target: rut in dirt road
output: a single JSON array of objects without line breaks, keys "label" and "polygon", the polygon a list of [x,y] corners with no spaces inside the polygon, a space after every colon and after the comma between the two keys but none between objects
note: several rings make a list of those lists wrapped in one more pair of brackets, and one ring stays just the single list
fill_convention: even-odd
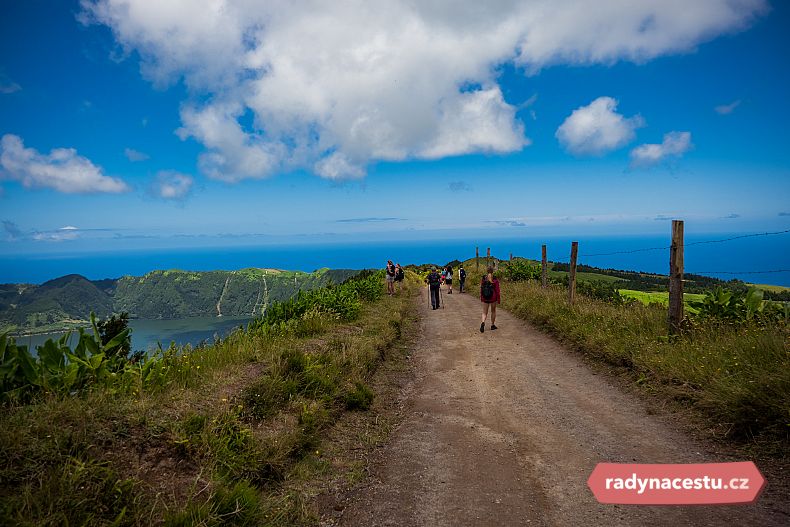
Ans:
[{"label": "rut in dirt road", "polygon": [[404,422],[393,434],[380,459],[372,465],[370,483],[355,492],[339,523],[354,526],[579,525],[785,525],[789,517],[759,501],[755,505],[707,507],[629,507],[598,504],[585,484],[597,462],[681,463],[727,461],[706,450],[671,425],[670,419],[649,415],[644,405],[589,369],[576,354],[502,310],[498,312],[496,331],[479,332],[480,302],[468,294],[442,294],[447,308],[431,311],[426,289],[421,296],[422,335],[414,353],[419,368]]}]

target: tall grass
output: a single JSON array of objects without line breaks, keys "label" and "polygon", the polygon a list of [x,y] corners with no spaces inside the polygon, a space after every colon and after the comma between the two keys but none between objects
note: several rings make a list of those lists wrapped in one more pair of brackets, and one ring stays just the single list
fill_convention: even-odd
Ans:
[{"label": "tall grass", "polygon": [[543,290],[537,282],[506,283],[502,285],[503,305],[506,309],[548,331],[564,342],[598,360],[634,371],[638,383],[646,383],[672,397],[689,402],[708,416],[731,436],[739,438],[777,438],[784,441],[790,440],[790,350],[788,346],[789,331],[786,325],[735,325],[710,321],[697,325],[686,335],[674,339],[667,336],[666,309],[659,306],[638,304],[617,305],[579,295],[573,307],[567,304],[567,290],[555,285]]}]

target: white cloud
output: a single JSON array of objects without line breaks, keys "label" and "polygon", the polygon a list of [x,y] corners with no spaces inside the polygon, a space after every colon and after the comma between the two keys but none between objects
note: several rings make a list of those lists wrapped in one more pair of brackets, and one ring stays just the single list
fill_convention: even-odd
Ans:
[{"label": "white cloud", "polygon": [[128,160],[134,162],[138,162],[148,160],[150,156],[142,152],[129,148],[125,148],[124,153]]},{"label": "white cloud", "polygon": [[518,61],[534,71],[551,64],[609,64],[622,60],[641,63],[662,55],[693,50],[695,46],[722,33],[743,29],[758,16],[769,11],[768,2],[761,0],[698,0],[691,2],[684,0],[634,0],[625,2],[616,0],[575,0],[555,1],[548,0],[532,2],[523,8],[522,15],[528,27],[520,42]]},{"label": "white cloud", "polygon": [[0,68],[0,94],[9,94],[17,92],[22,89],[20,85],[7,77],[4,72]]},{"label": "white cloud", "polygon": [[21,86],[17,83],[3,80],[0,80],[0,93],[5,94],[10,94],[21,90]]},{"label": "white cloud", "polygon": [[162,171],[158,173],[152,188],[153,193],[158,197],[165,199],[181,199],[185,198],[192,188],[194,181],[192,177],[188,175],[173,171]]},{"label": "white cloud", "polygon": [[741,100],[737,100],[728,104],[720,105],[715,107],[714,110],[717,114],[724,115],[730,114],[741,104]]},{"label": "white cloud", "polygon": [[109,26],[128,54],[136,50],[142,58],[142,74],[157,85],[168,85],[183,79],[194,100],[182,108],[181,138],[193,137],[208,149],[199,162],[207,176],[231,182],[268,176],[280,170],[309,167],[325,177],[360,177],[367,164],[380,160],[433,158],[477,152],[507,153],[520,149],[529,143],[513,105],[504,100],[497,82],[497,66],[513,61],[532,73],[552,64],[608,64],[621,60],[641,62],[669,53],[685,52],[722,33],[743,29],[767,8],[766,0],[633,0],[603,0],[595,2],[576,0],[417,2],[410,0],[361,0],[342,2],[227,0],[82,0],[87,19]]},{"label": "white cloud", "polygon": [[352,179],[356,179],[364,177],[365,173],[364,169],[351,163],[344,154],[336,152],[319,160],[315,165],[314,170],[316,174],[324,178],[332,180]]},{"label": "white cloud", "polygon": [[80,231],[75,228],[62,228],[52,231],[34,231],[31,236],[33,240],[47,242],[57,242],[74,240],[80,237]]},{"label": "white cloud", "polygon": [[266,140],[261,134],[249,133],[242,129],[238,119],[243,112],[242,106],[234,103],[227,104],[212,104],[200,109],[189,107],[182,108],[181,115],[183,125],[177,132],[182,139],[194,137],[208,148],[207,152],[200,155],[199,164],[202,171],[211,178],[233,183],[246,178],[264,178],[271,174],[285,154],[286,148],[277,142]]},{"label": "white cloud", "polygon": [[616,112],[618,101],[610,97],[599,97],[587,106],[579,107],[571,113],[557,130],[555,135],[560,142],[567,150],[576,155],[599,155],[621,147],[633,140],[635,136],[635,129],[644,125],[644,120],[638,115],[630,118],[626,118]]},{"label": "white cloud", "polygon": [[26,188],[50,188],[65,193],[93,193],[97,192],[114,193],[124,192],[131,189],[122,180],[104,175],[102,169],[86,158],[78,155],[76,149],[66,148],[55,148],[48,154],[42,154],[32,148],[25,148],[22,138],[11,134],[5,134],[0,141],[0,166],[3,170],[1,176],[21,182]]},{"label": "white cloud", "polygon": [[638,146],[632,150],[630,154],[632,167],[646,167],[655,165],[670,157],[679,157],[692,148],[691,137],[690,132],[680,132],[674,131],[665,134],[661,144],[645,144]]}]

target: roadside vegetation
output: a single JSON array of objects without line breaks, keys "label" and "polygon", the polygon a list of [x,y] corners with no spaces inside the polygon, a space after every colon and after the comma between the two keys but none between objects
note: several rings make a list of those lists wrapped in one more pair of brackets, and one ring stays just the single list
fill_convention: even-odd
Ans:
[{"label": "roadside vegetation", "polygon": [[345,412],[366,411],[376,397],[369,380],[411,320],[417,278],[408,274],[405,290],[396,297],[385,297],[382,273],[364,273],[338,286],[302,293],[291,300],[270,306],[265,315],[222,340],[205,346],[162,349],[150,356],[133,355],[128,346],[128,331],[122,318],[94,321],[92,329],[80,332],[77,346],[69,349],[64,340],[48,342],[33,354],[7,336],[0,337],[3,414],[0,421],[0,525],[308,525],[316,522],[308,502],[313,491],[307,483],[328,473],[331,463],[322,456],[325,434]]},{"label": "roadside vegetation", "polygon": [[[524,260],[498,262],[499,274],[502,279],[503,306],[512,313],[535,324],[592,359],[628,372],[636,384],[653,394],[658,394],[692,408],[709,420],[711,433],[757,445],[779,455],[786,455],[790,434],[790,335],[787,303],[766,301],[763,291],[754,288],[729,290],[718,284],[706,292],[686,296],[687,320],[685,333],[669,337],[663,293],[641,293],[648,296],[635,301],[633,293],[618,290],[616,282],[597,280],[588,275],[579,278],[576,303],[571,307],[567,300],[567,279],[555,275],[546,289],[540,287],[540,265]],[[481,258],[480,270],[476,270],[475,259],[465,262],[471,292],[478,288],[485,260]]]}]

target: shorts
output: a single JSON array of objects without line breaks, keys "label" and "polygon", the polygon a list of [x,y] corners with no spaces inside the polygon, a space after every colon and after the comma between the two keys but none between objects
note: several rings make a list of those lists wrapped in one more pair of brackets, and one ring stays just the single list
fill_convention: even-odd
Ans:
[{"label": "shorts", "polygon": [[446,278],[445,281],[446,284],[451,285],[452,283],[452,279],[450,278]]},{"label": "shorts", "polygon": [[394,276],[386,274],[385,277],[387,282],[394,282],[395,278]]}]

